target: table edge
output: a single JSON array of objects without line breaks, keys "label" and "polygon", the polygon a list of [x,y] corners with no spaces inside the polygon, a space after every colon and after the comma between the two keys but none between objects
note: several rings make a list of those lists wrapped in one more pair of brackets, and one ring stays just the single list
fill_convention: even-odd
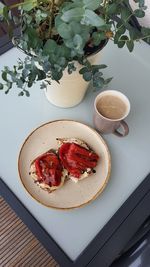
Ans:
[{"label": "table edge", "polygon": [[[58,245],[54,240],[39,223],[17,197],[4,182],[0,177],[0,194],[11,207],[48,251],[62,267],[75,267],[88,266],[98,266],[97,263],[101,261],[101,267],[106,267],[109,260],[109,264],[116,258],[123,248],[123,247],[131,238],[137,230],[140,225],[145,221],[150,214],[150,210],[148,208],[148,204],[150,200],[150,172],[145,179],[141,183],[134,191],[118,210],[85,249],[78,257],[75,261],[72,261],[62,249]],[[118,240],[118,236],[120,241],[118,245],[117,239]],[[134,220],[134,230],[132,223]],[[109,247],[109,257],[107,252]]]}]

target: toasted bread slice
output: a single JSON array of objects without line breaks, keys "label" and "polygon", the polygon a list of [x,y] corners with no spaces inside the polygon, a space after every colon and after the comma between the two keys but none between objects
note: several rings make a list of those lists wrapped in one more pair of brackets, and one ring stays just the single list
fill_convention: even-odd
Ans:
[{"label": "toasted bread slice", "polygon": [[[45,183],[44,178],[42,181],[41,177],[38,176],[38,173],[36,169],[36,165],[35,163],[36,161],[39,157],[35,159],[34,159],[30,166],[30,170],[29,173],[31,177],[37,185],[41,188],[46,191],[51,192],[58,189],[63,186],[65,179],[67,176],[67,170],[66,170],[62,168],[61,180],[59,184],[59,185],[56,186]],[[40,156],[41,157],[49,153],[54,153],[58,158],[57,151],[55,150],[50,150]]]},{"label": "toasted bread slice", "polygon": [[[92,153],[94,153],[86,143],[82,140],[78,138],[57,138],[57,141],[59,148],[64,144],[67,143],[73,143],[79,145],[81,147],[82,147]],[[78,178],[71,174],[67,168],[66,166],[66,168],[68,173],[68,177],[74,182],[77,183],[77,182],[86,178],[91,174],[94,173],[96,173],[95,168],[90,168],[88,167],[84,169]],[[59,156],[61,160],[61,156],[59,154]],[[63,161],[62,164],[63,166]]]}]

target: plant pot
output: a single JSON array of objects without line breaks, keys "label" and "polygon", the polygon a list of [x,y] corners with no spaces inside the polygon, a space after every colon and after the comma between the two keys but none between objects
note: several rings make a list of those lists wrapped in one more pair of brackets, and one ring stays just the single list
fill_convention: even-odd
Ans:
[{"label": "plant pot", "polygon": [[[45,89],[45,94],[49,102],[59,107],[66,108],[72,107],[78,105],[83,99],[87,90],[89,83],[84,80],[81,74],[79,74],[79,70],[84,66],[81,65],[77,62],[75,62],[76,70],[72,74],[68,74],[67,70],[64,71],[63,76],[60,81],[60,84],[55,81],[52,81],[51,85],[47,85],[47,89]],[[96,64],[96,62],[98,59],[98,54],[90,56],[88,59],[92,64]]]},{"label": "plant pot", "polygon": [[[89,83],[84,80],[81,74],[79,74],[79,71],[83,66],[76,61],[74,61],[76,69],[72,74],[68,74],[67,68],[63,73],[63,76],[60,81],[60,83],[57,82],[53,80],[52,81],[51,85],[47,85],[47,87],[44,91],[47,98],[49,102],[56,106],[64,108],[67,108],[75,106],[79,104],[83,99],[87,90]],[[86,46],[85,49],[85,53],[88,58],[89,62],[93,65],[95,64],[99,64],[99,55],[100,51],[104,48],[108,41],[108,39],[101,41],[101,42],[98,46],[92,47]],[[15,37],[13,37],[12,41],[15,47],[16,47],[30,57],[35,56],[34,52],[32,53],[25,52],[19,45],[19,38]],[[42,69],[41,67],[37,62],[37,67]]]}]

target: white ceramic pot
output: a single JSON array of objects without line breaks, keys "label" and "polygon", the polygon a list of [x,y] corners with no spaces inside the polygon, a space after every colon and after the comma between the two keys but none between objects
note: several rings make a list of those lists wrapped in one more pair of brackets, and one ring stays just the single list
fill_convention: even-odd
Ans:
[{"label": "white ceramic pot", "polygon": [[[83,66],[78,63],[78,62],[74,62],[77,69],[72,74],[68,74],[67,70],[65,70],[59,84],[55,81],[52,81],[52,84],[47,86],[47,89],[45,90],[45,94],[49,102],[55,105],[60,107],[67,108],[72,107],[80,103],[83,99],[87,89],[89,83],[85,81],[79,73],[79,71]],[[88,59],[92,64],[96,64],[99,58],[99,53],[95,54],[97,55],[93,55],[88,58]]]}]

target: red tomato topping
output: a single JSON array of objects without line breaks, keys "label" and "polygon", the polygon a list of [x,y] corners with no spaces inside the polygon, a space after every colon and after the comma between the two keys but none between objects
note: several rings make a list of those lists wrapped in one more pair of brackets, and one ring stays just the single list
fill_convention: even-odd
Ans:
[{"label": "red tomato topping", "polygon": [[95,167],[96,167],[99,157],[97,154],[77,144],[73,143],[63,143],[60,148],[59,150],[59,154],[62,164],[68,171],[71,175],[77,178],[80,178],[81,174],[89,168],[91,169]]},{"label": "red tomato topping", "polygon": [[50,186],[58,186],[61,182],[62,170],[62,166],[60,161],[57,155],[53,152],[48,152],[38,157],[35,161],[36,174],[37,174],[39,181],[40,182],[44,182],[44,183],[49,185]]}]

